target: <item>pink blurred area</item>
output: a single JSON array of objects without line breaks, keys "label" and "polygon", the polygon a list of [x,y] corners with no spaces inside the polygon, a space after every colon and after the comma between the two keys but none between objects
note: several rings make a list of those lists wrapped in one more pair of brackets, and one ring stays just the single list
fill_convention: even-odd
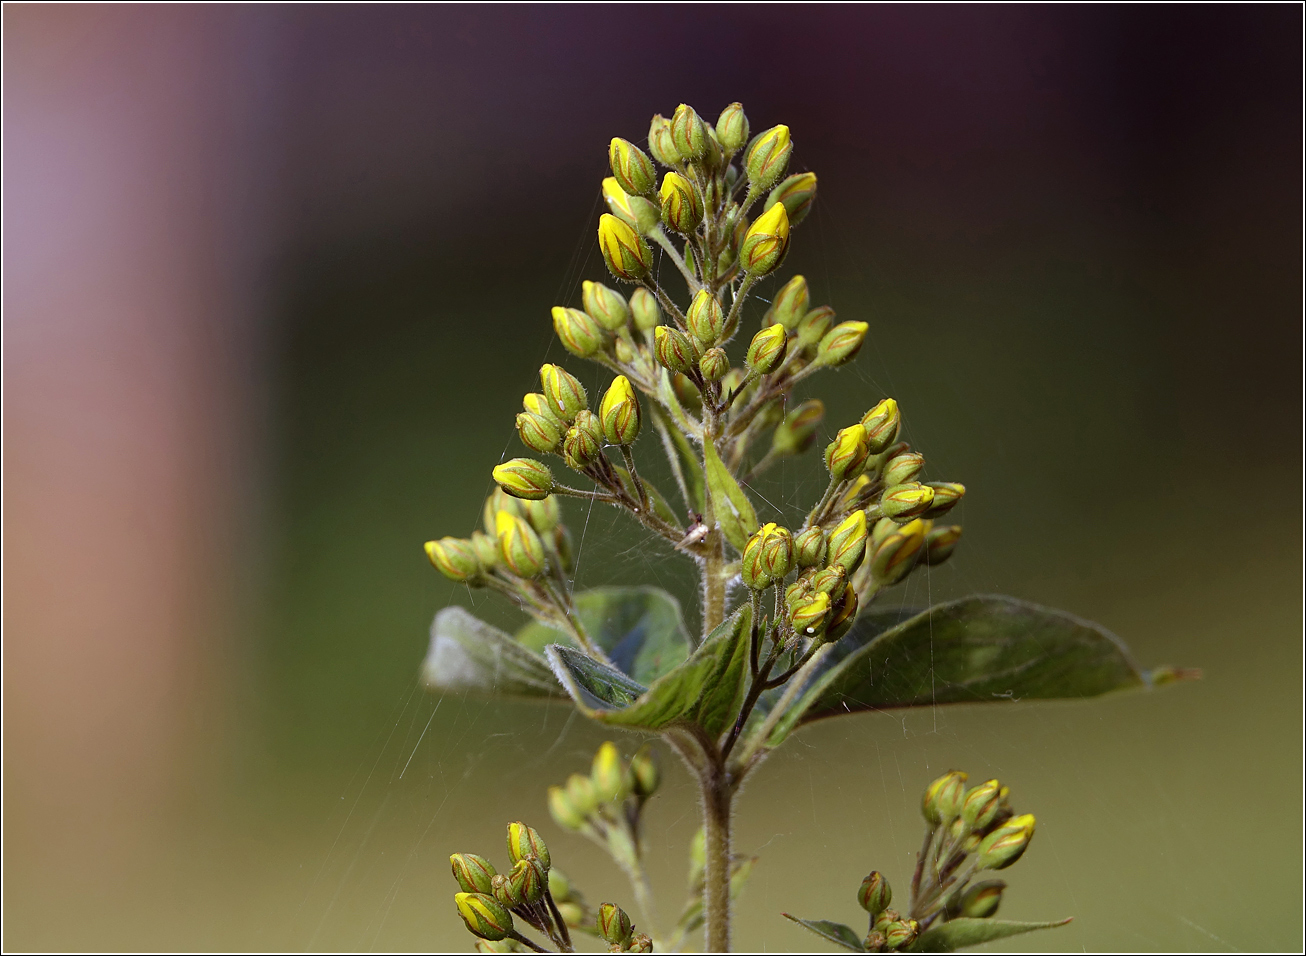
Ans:
[{"label": "pink blurred area", "polygon": [[267,234],[249,172],[257,105],[240,53],[257,39],[238,11],[107,7],[7,6],[4,11],[4,771],[6,904],[38,884],[54,907],[92,886],[108,901],[137,852],[153,842],[196,768],[184,766],[220,692],[234,590],[240,587],[232,546],[250,527],[252,441],[245,411],[259,380],[257,261]]}]

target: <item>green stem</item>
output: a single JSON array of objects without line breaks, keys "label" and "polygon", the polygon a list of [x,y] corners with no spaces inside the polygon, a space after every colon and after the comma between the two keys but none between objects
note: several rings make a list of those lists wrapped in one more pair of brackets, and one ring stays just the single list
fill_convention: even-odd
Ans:
[{"label": "green stem", "polygon": [[701,284],[688,268],[682,256],[659,226],[647,235],[666,252],[685,279],[689,288],[691,298],[701,288]]},{"label": "green stem", "polygon": [[705,836],[704,903],[705,927],[705,947],[708,952],[728,952],[730,944],[730,885],[732,788],[720,763],[713,763],[700,778],[700,788]]},{"label": "green stem", "polygon": [[821,646],[799,670],[793,677],[781,698],[769,713],[760,728],[750,736],[743,751],[735,761],[735,773],[741,780],[752,767],[766,746],[766,742],[781,718],[790,708],[807,683],[806,677],[817,668],[834,647],[834,643],[828,643]]}]

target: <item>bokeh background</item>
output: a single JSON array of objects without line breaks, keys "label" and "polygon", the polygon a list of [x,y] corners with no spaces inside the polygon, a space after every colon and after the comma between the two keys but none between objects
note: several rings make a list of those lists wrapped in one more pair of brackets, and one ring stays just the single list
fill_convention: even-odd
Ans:
[{"label": "bokeh background", "polygon": [[[953,7],[4,7],[4,943],[7,949],[466,949],[445,860],[453,849],[500,855],[506,820],[535,820],[574,879],[594,897],[626,893],[600,853],[547,820],[542,787],[581,767],[602,736],[561,709],[428,696],[415,682],[432,613],[453,601],[512,627],[514,610],[443,581],[424,563],[421,541],[473,529],[492,464],[515,449],[511,417],[541,362],[563,357],[547,321],[551,304],[579,304],[579,280],[604,276],[592,238],[609,136],[644,137],[650,114],[690,101],[707,117],[739,98],[757,127],[790,124],[799,168],[819,171],[821,196],[788,261],[842,317],[869,320],[873,332],[856,365],[818,381],[832,429],[892,393],[935,476],[964,480],[966,540],[952,563],[912,582],[911,601],[993,590],[1069,609],[1124,635],[1141,661],[1203,667],[1203,682],[1080,704],[1023,704],[860,716],[807,729],[755,777],[739,810],[738,844],[763,856],[738,910],[738,945],[773,952],[814,944],[778,912],[856,921],[856,882],[873,866],[905,884],[920,833],[915,801],[927,780],[953,766],[1002,778],[1040,819],[1039,840],[1011,875],[1007,917],[1077,919],[1055,935],[1012,940],[1011,949],[1301,950],[1301,9],[1295,6]],[[572,515],[583,530],[580,585],[649,580],[690,596],[678,560],[610,515]],[[666,789],[649,810],[664,917],[677,909],[695,804],[684,773],[668,760]],[[766,493],[783,513],[818,483],[815,462],[783,470]]]}]

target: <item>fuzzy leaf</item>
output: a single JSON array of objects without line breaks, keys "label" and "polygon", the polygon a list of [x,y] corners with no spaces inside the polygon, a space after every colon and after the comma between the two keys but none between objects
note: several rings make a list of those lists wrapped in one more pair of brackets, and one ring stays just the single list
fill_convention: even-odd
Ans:
[{"label": "fuzzy leaf", "polygon": [[[768,746],[777,746],[796,726],[824,717],[860,711],[953,703],[1086,698],[1121,689],[1152,686],[1152,677],[1134,664],[1122,642],[1103,627],[1065,613],[1003,596],[972,596],[919,612],[895,611],[865,614],[838,643],[770,735]],[[1188,674],[1166,669],[1165,674]]]},{"label": "fuzzy leaf", "polygon": [[1047,922],[1021,922],[987,918],[983,919],[962,917],[935,925],[920,936],[909,949],[915,952],[952,952],[962,947],[972,946],[1037,930],[1054,928],[1068,924],[1071,919]]},{"label": "fuzzy leaf", "polygon": [[566,698],[566,694],[555,678],[544,658],[521,645],[509,635],[480,620],[459,606],[449,606],[436,613],[430,631],[430,645],[421,670],[421,679],[428,689],[440,691],[470,692],[539,698]]},{"label": "fuzzy leaf", "polygon": [[712,442],[704,442],[704,453],[707,487],[716,520],[727,540],[737,549],[742,552],[747,540],[758,528],[758,521],[754,507],[733,476],[721,460]]},{"label": "fuzzy leaf", "polygon": [[857,952],[866,952],[862,939],[852,928],[844,924],[827,920],[804,920],[793,916],[787,913],[782,913],[784,917],[800,925],[819,936],[842,947]]},{"label": "fuzzy leaf", "polygon": [[[638,682],[647,685],[685,660],[690,647],[679,602],[665,591],[652,587],[602,587],[574,594],[578,616],[588,635],[611,659],[617,667]],[[517,641],[531,650],[542,653],[545,646],[552,643],[572,644],[570,635],[533,620],[517,632]]]},{"label": "fuzzy leaf", "polygon": [[748,638],[751,626],[751,609],[747,604],[718,627],[688,659],[646,686],[568,646],[553,644],[544,649],[558,681],[566,688],[581,711],[596,721],[633,730],[655,731],[675,725],[696,725],[710,735],[720,734],[742,703],[744,672],[747,666]]}]

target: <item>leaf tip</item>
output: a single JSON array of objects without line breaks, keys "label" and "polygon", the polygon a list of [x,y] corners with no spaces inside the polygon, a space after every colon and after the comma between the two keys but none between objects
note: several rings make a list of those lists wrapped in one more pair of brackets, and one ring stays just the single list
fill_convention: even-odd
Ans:
[{"label": "leaf tip", "polygon": [[1180,682],[1200,680],[1204,677],[1201,668],[1183,668],[1165,665],[1153,668],[1145,673],[1146,684],[1153,689]]}]

